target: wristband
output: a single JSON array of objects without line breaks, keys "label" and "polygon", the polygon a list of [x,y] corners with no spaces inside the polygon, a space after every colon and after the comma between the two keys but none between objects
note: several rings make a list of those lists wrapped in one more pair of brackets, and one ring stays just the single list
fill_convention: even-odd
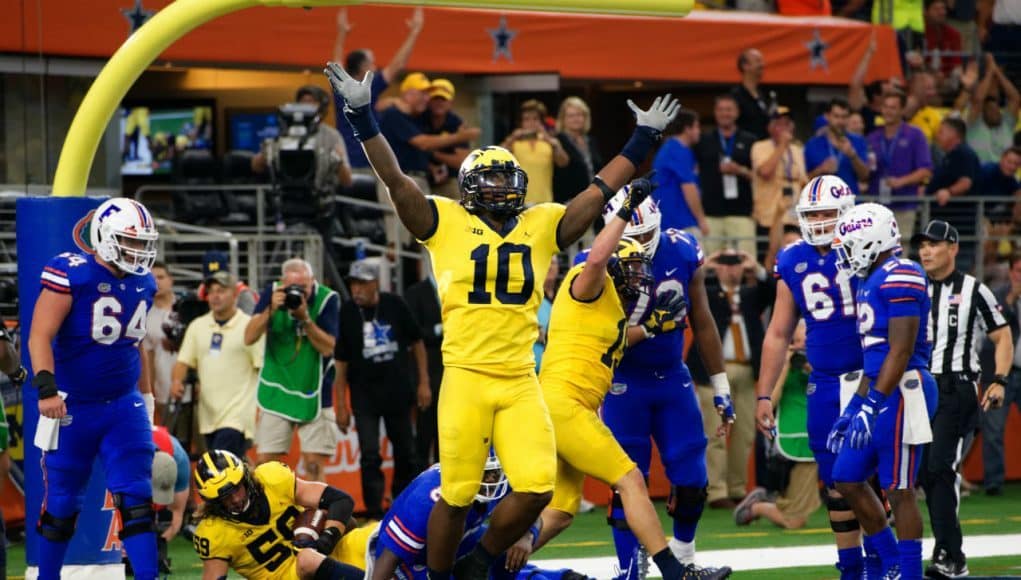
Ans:
[{"label": "wristband", "polygon": [[620,218],[626,222],[630,223],[633,214],[633,210],[628,207],[626,199],[625,202],[618,211],[616,215]]},{"label": "wristband", "polygon": [[535,545],[539,538],[540,530],[538,525],[534,525],[529,528],[528,532],[533,535],[532,541],[532,545]]},{"label": "wristband", "polygon": [[355,109],[345,106],[344,111],[344,115],[352,127],[354,135],[359,142],[364,142],[378,135],[380,131],[374,115],[373,116],[370,103]]},{"label": "wristband", "polygon": [[999,384],[1002,386],[1006,387],[1008,383],[1008,377],[1004,375],[995,375],[993,379],[990,382],[990,384]]},{"label": "wristband", "polygon": [[729,396],[731,393],[729,381],[725,372],[721,372],[710,376],[710,381],[713,387],[715,396]]},{"label": "wristband", "polygon": [[631,137],[622,150],[620,155],[628,159],[635,167],[639,167],[645,160],[659,138],[660,133],[654,129],[650,127],[638,125]]},{"label": "wristband", "polygon": [[42,400],[58,396],[58,391],[55,377],[52,372],[44,370],[38,372],[33,379],[33,386],[38,389],[38,399]]},{"label": "wristband", "polygon": [[592,184],[596,186],[602,193],[604,200],[604,204],[609,202],[616,194],[616,191],[609,187],[599,175],[597,175],[592,179]]},{"label": "wristband", "polygon": [[758,396],[757,399],[759,401],[768,401],[772,402],[772,400],[771,396]]},{"label": "wristband", "polygon": [[887,399],[887,395],[882,393],[873,387],[870,390],[867,397],[867,401],[875,407],[876,412],[880,406],[884,404]]}]

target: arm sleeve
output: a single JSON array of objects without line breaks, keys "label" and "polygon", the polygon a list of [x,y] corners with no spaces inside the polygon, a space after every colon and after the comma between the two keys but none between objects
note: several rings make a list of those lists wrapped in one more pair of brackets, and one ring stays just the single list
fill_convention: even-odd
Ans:
[{"label": "arm sleeve", "polygon": [[61,294],[71,294],[72,290],[70,271],[73,263],[74,255],[70,259],[64,255],[60,255],[51,259],[43,269],[40,275],[40,283],[42,288]]},{"label": "arm sleeve", "polygon": [[316,319],[316,325],[327,333],[336,338],[338,336],[339,318],[339,296],[335,291],[327,300]]},{"label": "arm sleeve", "polygon": [[190,482],[190,463],[188,455],[176,437],[171,437],[173,449],[173,457],[177,467],[177,476],[174,488],[175,493],[188,490]]},{"label": "arm sleeve", "polygon": [[677,164],[679,180],[681,184],[698,184],[698,180],[695,169],[696,165],[693,153],[690,149],[681,150],[681,155],[678,156],[678,164]]},{"label": "arm sleeve", "polygon": [[447,203],[457,203],[452,200],[430,196],[426,197],[433,215],[433,228],[417,241],[429,248],[434,248],[440,246],[442,239],[440,224],[441,218],[446,212],[444,208],[449,207]]},{"label": "arm sleeve", "polygon": [[186,329],[178,355],[177,361],[182,363],[192,368],[197,368],[198,348],[196,344],[197,334],[194,328],[194,320]]},{"label": "arm sleeve", "polygon": [[918,271],[901,266],[893,270],[885,279],[879,287],[879,293],[887,307],[889,318],[906,317],[926,318],[927,314],[924,310],[924,304],[928,297],[925,276]]}]

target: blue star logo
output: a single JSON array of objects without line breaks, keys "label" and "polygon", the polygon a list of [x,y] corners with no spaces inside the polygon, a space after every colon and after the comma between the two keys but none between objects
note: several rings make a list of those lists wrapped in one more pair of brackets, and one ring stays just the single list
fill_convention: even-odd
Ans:
[{"label": "blue star logo", "polygon": [[121,9],[122,15],[128,20],[130,28],[129,34],[133,34],[140,28],[157,12],[153,10],[146,10],[142,4],[142,0],[135,0],[133,8],[127,9]]},{"label": "blue star logo", "polygon": [[828,72],[828,63],[825,54],[830,45],[822,40],[819,30],[814,29],[812,40],[804,43],[809,52],[810,58],[810,68],[813,70],[820,68]]},{"label": "blue star logo", "polygon": [[494,46],[492,60],[497,61],[502,55],[509,61],[513,61],[510,45],[511,41],[517,36],[518,31],[507,27],[507,23],[506,16],[501,15],[498,28],[486,30],[494,42]]},{"label": "blue star logo", "polygon": [[381,323],[377,321],[373,321],[373,327],[376,344],[378,345],[387,343],[391,341],[391,331],[392,325]]}]

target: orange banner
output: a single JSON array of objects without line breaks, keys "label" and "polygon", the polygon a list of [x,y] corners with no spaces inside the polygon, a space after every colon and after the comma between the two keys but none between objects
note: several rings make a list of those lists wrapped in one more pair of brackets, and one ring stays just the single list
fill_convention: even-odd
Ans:
[{"label": "orange banner", "polygon": [[[644,80],[714,83],[737,82],[736,57],[744,48],[755,47],[763,51],[767,63],[764,84],[846,85],[869,43],[872,26],[857,21],[817,17],[785,17],[745,13],[696,11],[684,19],[430,8],[408,68],[434,72],[472,74],[557,73],[566,78]],[[226,16],[205,25],[170,47],[160,59],[180,63],[246,64],[319,68],[332,57],[337,7],[303,10],[287,8],[254,8]],[[14,2],[0,21],[0,52],[107,58],[128,38],[132,26],[169,3],[164,0],[47,0],[43,2]],[[371,47],[384,64],[405,38],[409,7],[358,6],[347,9],[354,27],[345,48]],[[878,52],[872,63],[869,80],[901,75],[893,31],[885,26],[878,33]]]}]

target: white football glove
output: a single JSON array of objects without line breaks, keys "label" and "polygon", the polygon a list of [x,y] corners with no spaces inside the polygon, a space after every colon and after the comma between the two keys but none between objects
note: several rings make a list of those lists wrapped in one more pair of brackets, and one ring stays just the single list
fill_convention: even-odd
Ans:
[{"label": "white football glove", "polygon": [[637,124],[640,126],[647,126],[661,133],[676,116],[679,111],[681,106],[678,100],[672,98],[671,93],[664,96],[656,98],[648,111],[644,111],[637,106],[631,99],[627,101],[628,107],[632,110],[636,117]]},{"label": "white football glove", "polygon": [[370,104],[371,97],[371,91],[373,71],[368,71],[362,81],[356,81],[337,63],[329,62],[324,71],[332,86],[335,93],[343,98],[348,108],[356,109]]}]

